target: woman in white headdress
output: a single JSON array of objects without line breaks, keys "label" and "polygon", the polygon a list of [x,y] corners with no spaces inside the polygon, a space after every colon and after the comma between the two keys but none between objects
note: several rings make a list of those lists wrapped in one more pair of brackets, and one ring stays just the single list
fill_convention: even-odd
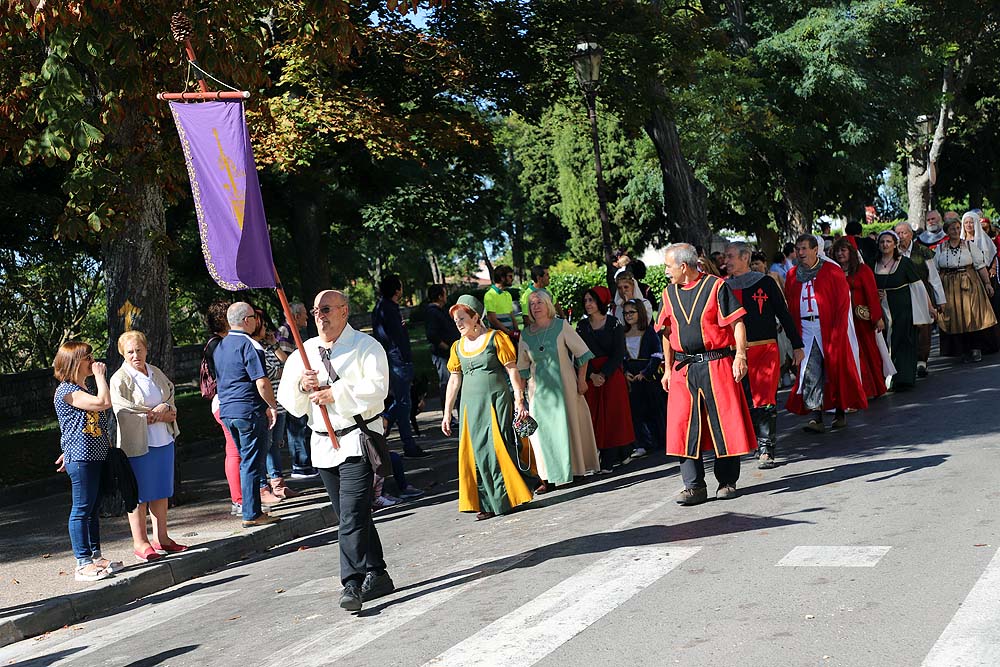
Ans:
[{"label": "woman in white headdress", "polygon": [[[981,361],[983,351],[997,351],[996,323],[997,318],[990,301],[994,294],[994,286],[989,274],[989,260],[995,259],[996,247],[987,255],[976,239],[976,229],[983,236],[977,215],[970,211],[962,221],[950,220],[945,223],[946,240],[937,247],[935,259],[947,299],[938,321],[940,333],[940,348],[942,356],[962,356],[964,361]],[[974,224],[972,238],[968,241],[961,238],[966,218]]]}]

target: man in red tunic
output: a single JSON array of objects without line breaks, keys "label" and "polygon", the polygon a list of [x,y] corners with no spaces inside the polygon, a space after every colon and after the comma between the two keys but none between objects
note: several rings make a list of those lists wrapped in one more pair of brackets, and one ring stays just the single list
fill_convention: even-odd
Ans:
[{"label": "man in red tunic", "polygon": [[681,457],[680,468],[685,488],[677,498],[678,504],[689,506],[707,501],[707,490],[702,452],[712,448],[715,453],[714,473],[718,483],[717,500],[737,497],[736,485],[740,472],[740,457],[757,448],[749,411],[741,382],[747,374],[747,337],[742,318],[746,313],[723,279],[698,272],[698,255],[692,245],[675,244],[667,247],[664,266],[672,283],[665,289],[657,329],[664,338],[665,373],[661,384],[668,393],[667,454]]},{"label": "man in red tunic", "polygon": [[786,300],[804,345],[805,357],[800,365],[797,380],[788,398],[787,409],[793,413],[813,415],[804,430],[819,433],[824,432],[823,411],[835,409],[834,429],[846,427],[846,410],[867,408],[867,400],[861,377],[857,342],[852,315],[850,290],[842,269],[835,263],[821,256],[817,239],[808,233],[797,237],[796,250],[799,260],[796,270],[788,273],[785,286]]}]

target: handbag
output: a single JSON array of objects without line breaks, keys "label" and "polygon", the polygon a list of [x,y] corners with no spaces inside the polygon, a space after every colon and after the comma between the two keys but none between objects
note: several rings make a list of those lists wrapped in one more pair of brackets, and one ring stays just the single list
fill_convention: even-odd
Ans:
[{"label": "handbag", "polygon": [[[380,477],[387,477],[392,474],[391,455],[385,436],[371,430],[359,414],[354,416],[356,428],[362,431],[361,443],[363,456],[369,463],[374,473]],[[375,418],[381,418],[380,414]]]},{"label": "handbag", "polygon": [[858,318],[869,322],[871,318],[870,309],[867,305],[861,304],[855,306],[855,314]]},{"label": "handbag", "polygon": [[519,438],[525,438],[529,437],[536,432],[538,425],[537,421],[529,415],[525,415],[519,420],[515,420],[513,423],[513,427],[516,434]]}]

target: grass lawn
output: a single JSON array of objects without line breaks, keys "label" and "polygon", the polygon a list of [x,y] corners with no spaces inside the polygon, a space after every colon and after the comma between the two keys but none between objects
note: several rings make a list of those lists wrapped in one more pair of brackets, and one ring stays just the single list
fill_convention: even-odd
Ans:
[{"label": "grass lawn", "polygon": [[[51,418],[24,420],[10,424],[0,424],[0,459],[8,462],[0,471],[0,486],[7,486],[43,478],[55,474],[54,462],[60,453],[58,424],[53,414]],[[185,442],[195,442],[212,438],[221,438],[221,432],[210,411],[210,403],[201,397],[197,389],[189,387],[179,387],[176,401],[181,432],[179,444],[182,451]],[[430,345],[425,338],[423,324],[414,323],[410,329],[415,375],[426,379],[428,389],[433,395],[437,390],[437,376],[431,358]]]}]

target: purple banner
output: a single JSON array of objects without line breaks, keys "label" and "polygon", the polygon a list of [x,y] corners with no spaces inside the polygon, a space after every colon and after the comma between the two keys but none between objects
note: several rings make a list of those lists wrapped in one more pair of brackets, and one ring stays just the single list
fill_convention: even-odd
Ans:
[{"label": "purple banner", "polygon": [[197,103],[169,102],[179,135],[190,179],[206,265],[212,278],[225,290],[276,287],[269,236],[243,104],[239,102],[209,102]]}]

